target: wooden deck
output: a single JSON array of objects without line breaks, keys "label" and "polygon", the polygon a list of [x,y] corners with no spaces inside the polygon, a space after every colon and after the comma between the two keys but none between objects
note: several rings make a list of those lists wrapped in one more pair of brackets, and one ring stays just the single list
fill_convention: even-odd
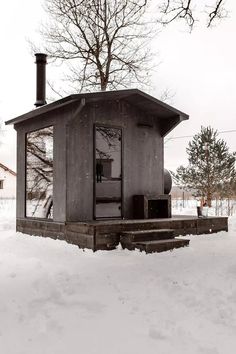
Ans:
[{"label": "wooden deck", "polygon": [[221,231],[228,231],[228,217],[214,217],[200,218],[193,216],[175,216],[171,218],[155,219],[133,220],[103,220],[87,222],[71,222],[66,224],[66,228],[67,240],[70,242],[71,237],[74,240],[80,238],[80,244],[83,244],[82,247],[88,247],[95,250],[104,249],[114,249],[119,243],[122,232],[131,231],[145,230],[172,229],[175,237],[181,235],[188,235],[192,234],[194,235],[215,233]]},{"label": "wooden deck", "polygon": [[[107,250],[114,249],[120,243],[122,235],[126,232],[144,231],[147,232],[167,229],[173,231],[173,237],[181,235],[191,235],[208,234],[223,231],[228,231],[228,217],[216,217],[198,218],[194,216],[175,216],[171,218],[157,219],[129,220],[105,220],[82,222],[57,222],[53,221],[27,218],[17,219],[16,227],[17,231],[33,235],[48,237],[64,240],[70,243],[77,245],[82,248],[88,248],[94,250]],[[152,241],[146,239],[145,242]]]}]

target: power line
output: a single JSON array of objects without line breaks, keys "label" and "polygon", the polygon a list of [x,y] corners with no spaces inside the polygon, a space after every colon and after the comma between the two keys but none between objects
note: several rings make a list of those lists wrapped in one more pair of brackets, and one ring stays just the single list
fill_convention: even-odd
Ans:
[{"label": "power line", "polygon": [[[188,135],[186,136],[181,136],[171,137],[166,139],[165,143],[171,140],[186,138],[191,138],[195,135]],[[218,134],[227,133],[229,133],[236,132],[236,129],[234,129],[232,130],[218,131]]]},{"label": "power line", "polygon": [[236,132],[235,128],[234,130],[232,130],[220,131],[219,134],[224,133]]}]

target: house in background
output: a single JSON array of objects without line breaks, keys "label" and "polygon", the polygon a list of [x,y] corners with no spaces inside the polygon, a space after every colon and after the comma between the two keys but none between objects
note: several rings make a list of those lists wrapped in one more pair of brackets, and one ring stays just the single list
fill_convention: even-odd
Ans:
[{"label": "house in background", "polygon": [[6,166],[4,164],[0,163],[0,199],[15,199],[16,197],[16,173]]}]

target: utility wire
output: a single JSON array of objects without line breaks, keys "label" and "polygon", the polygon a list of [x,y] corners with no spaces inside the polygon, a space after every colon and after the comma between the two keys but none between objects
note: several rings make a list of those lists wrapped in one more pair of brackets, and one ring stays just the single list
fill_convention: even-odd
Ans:
[{"label": "utility wire", "polygon": [[[186,136],[179,136],[167,138],[165,142],[166,143],[171,140],[186,138],[191,138],[195,135],[188,135]],[[227,133],[229,133],[236,132],[236,129],[234,129],[232,130],[218,131],[218,134]]]}]

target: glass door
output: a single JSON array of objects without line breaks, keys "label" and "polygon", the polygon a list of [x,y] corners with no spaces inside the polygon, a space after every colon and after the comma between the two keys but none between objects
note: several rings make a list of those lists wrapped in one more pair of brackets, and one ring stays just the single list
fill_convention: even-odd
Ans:
[{"label": "glass door", "polygon": [[122,148],[122,133],[121,129],[117,128],[102,126],[95,126],[95,155],[96,159],[95,164],[95,218],[121,218],[122,214],[122,166],[121,162]]}]

